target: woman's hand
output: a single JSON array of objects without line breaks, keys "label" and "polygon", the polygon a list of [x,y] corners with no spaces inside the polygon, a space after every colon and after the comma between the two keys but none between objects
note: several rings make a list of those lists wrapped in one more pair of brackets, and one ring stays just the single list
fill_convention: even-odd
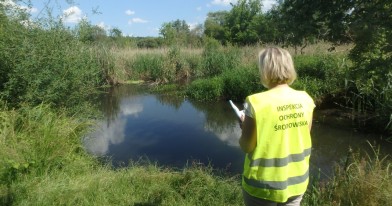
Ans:
[{"label": "woman's hand", "polygon": [[245,114],[241,115],[239,122],[239,125],[242,130],[243,121],[244,123],[245,120],[245,115],[243,115]]},{"label": "woman's hand", "polygon": [[242,134],[240,139],[239,142],[241,148],[244,152],[248,153],[252,152],[255,148],[257,144],[256,122],[255,119],[252,118],[248,116],[244,115],[244,117],[241,116],[241,119],[243,119],[242,124],[241,122],[240,126],[242,130]]}]

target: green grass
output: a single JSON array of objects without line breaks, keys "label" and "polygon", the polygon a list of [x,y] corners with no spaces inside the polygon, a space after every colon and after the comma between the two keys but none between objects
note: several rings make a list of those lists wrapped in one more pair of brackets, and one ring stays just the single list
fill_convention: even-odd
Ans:
[{"label": "green grass", "polygon": [[33,179],[15,184],[14,188],[16,193],[21,195],[14,204],[19,205],[28,205],[31,203],[38,205],[143,205],[241,205],[241,190],[236,180],[232,179],[226,179],[214,177],[207,169],[199,169],[195,167],[182,171],[178,172],[167,169],[160,168],[153,165],[147,166],[142,166],[134,165],[129,168],[114,171],[108,168],[103,167],[96,169],[92,168],[80,174],[72,174],[59,172],[38,178]]},{"label": "green grass", "polygon": [[127,168],[115,170],[107,166],[101,164],[93,157],[85,153],[81,144],[81,139],[88,130],[90,123],[65,116],[66,112],[54,112],[47,106],[42,105],[32,108],[25,108],[18,110],[2,110],[0,114],[1,119],[0,136],[0,205],[138,205],[241,205],[241,191],[238,177],[223,177],[215,175],[212,168],[195,164],[181,170],[159,167],[152,163],[133,163]]},{"label": "green grass", "polygon": [[[182,169],[166,168],[147,161],[131,162],[128,167],[120,169],[113,169],[108,166],[100,164],[96,159],[85,152],[82,147],[81,140],[92,124],[73,117],[68,117],[65,111],[54,111],[47,106],[41,105],[36,107],[27,107],[17,110],[7,110],[4,106],[0,113],[0,205],[243,205],[239,174],[235,176],[223,176],[209,166],[203,166],[196,162]],[[350,157],[345,165],[336,167],[336,173],[328,182],[314,180],[304,197],[302,204],[306,206],[321,205],[388,205],[392,200],[392,185],[391,162],[389,157],[381,157],[377,149],[373,149],[373,154],[360,155],[356,152]]]}]

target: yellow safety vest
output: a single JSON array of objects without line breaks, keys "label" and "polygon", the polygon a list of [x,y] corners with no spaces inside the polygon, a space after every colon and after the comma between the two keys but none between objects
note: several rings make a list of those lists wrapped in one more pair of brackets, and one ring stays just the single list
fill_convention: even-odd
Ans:
[{"label": "yellow safety vest", "polygon": [[257,127],[257,145],[253,152],[246,155],[244,165],[244,169],[242,181],[242,185],[245,191],[252,196],[277,202],[286,202],[288,198],[299,195],[304,194],[307,188],[309,177],[309,161],[311,150],[311,139],[309,127],[312,113],[315,106],[311,97],[305,91],[297,91],[290,88],[279,88],[252,95],[247,97],[246,102],[251,105],[253,117],[255,119]]}]

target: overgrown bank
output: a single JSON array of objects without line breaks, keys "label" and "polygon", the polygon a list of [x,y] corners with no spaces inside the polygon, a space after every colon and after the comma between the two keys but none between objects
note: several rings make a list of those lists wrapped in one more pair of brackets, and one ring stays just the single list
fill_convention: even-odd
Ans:
[{"label": "overgrown bank", "polygon": [[[231,99],[242,103],[247,95],[264,90],[260,83],[257,65],[257,52],[266,45],[261,45],[249,47],[220,46],[215,40],[206,40],[205,46],[201,49],[190,49],[175,47],[164,49],[130,51],[121,49],[114,49],[113,53],[116,65],[114,70],[121,75],[113,77],[121,83],[131,80],[142,79],[156,85],[179,82],[187,82],[184,92],[187,97],[201,101],[215,101],[221,99]],[[350,114],[361,126],[367,130],[381,131],[389,134],[391,130],[390,118],[392,113],[391,98],[387,98],[392,90],[384,81],[376,83],[374,79],[379,77],[371,77],[366,81],[359,77],[357,65],[352,62],[349,57],[352,45],[345,45],[338,47],[333,52],[329,52],[327,43],[309,46],[304,54],[293,54],[295,66],[298,73],[298,79],[293,83],[294,88],[307,91],[316,101],[318,108],[339,108]]]}]

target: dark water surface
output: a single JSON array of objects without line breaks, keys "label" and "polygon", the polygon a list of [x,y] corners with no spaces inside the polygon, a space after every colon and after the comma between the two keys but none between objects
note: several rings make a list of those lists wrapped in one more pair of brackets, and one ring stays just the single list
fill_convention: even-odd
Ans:
[{"label": "dark water surface", "polygon": [[[99,103],[105,116],[98,126],[97,130],[84,140],[85,146],[90,153],[102,157],[109,157],[115,167],[126,166],[131,161],[148,160],[159,165],[180,168],[195,163],[210,165],[217,169],[233,174],[241,174],[244,154],[239,147],[238,140],[241,132],[235,115],[227,102],[202,103],[190,101],[182,97],[177,97],[161,94],[152,94],[142,87],[133,85],[112,88],[110,92],[102,97],[102,102]],[[379,136],[360,133],[349,127],[343,120],[341,121],[332,114],[326,115],[322,113],[315,112],[312,133],[313,146],[311,160],[311,169],[313,173],[319,173],[323,177],[330,176],[334,164],[345,159],[349,147],[355,149],[370,150],[367,140],[373,142]],[[384,153],[392,153],[392,145],[384,142],[381,148]]]}]

